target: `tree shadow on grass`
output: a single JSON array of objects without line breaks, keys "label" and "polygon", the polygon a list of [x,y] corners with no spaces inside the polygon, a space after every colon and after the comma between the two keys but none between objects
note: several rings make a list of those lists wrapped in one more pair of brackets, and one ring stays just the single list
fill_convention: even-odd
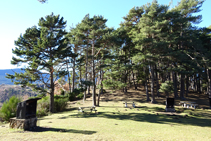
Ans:
[{"label": "tree shadow on grass", "polygon": [[167,114],[169,113],[164,114],[158,113],[154,111],[151,111],[147,113],[132,113],[134,112],[126,113],[129,111],[122,112],[123,111],[119,112],[97,112],[99,113],[95,115],[95,114],[91,115],[87,114],[75,115],[76,116],[79,118],[84,118],[99,117],[111,119],[122,120],[131,120],[141,122],[146,122],[164,124],[178,124],[189,125],[205,127],[211,127],[211,119],[189,115],[178,115],[171,113]]},{"label": "tree shadow on grass", "polygon": [[33,129],[29,130],[31,132],[44,132],[51,131],[55,132],[68,133],[74,133],[83,134],[90,135],[96,133],[96,131],[81,130],[69,129],[58,128],[46,127],[40,127],[38,126]]}]

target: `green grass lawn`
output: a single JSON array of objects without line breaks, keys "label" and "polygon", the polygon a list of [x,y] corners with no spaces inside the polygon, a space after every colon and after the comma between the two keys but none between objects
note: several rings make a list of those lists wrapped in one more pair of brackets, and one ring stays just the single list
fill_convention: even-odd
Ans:
[{"label": "green grass lawn", "polygon": [[101,107],[97,107],[98,114],[92,113],[88,111],[84,114],[80,113],[78,115],[77,107],[91,105],[91,101],[87,101],[83,104],[76,103],[71,105],[71,107],[67,112],[53,114],[39,119],[38,124],[39,127],[34,131],[26,131],[14,129],[9,129],[7,124],[0,125],[0,140],[12,140],[10,141],[17,140],[60,140],[64,141],[69,140],[106,140],[110,141],[113,140],[124,141],[156,140],[154,141],[165,140],[178,140],[193,141],[193,140],[202,141],[211,140],[211,110],[193,109],[183,109],[182,107],[176,106],[177,113],[165,113],[165,106],[156,104],[142,103],[137,102],[138,108],[124,108],[122,102],[115,102],[111,101],[105,102],[101,102]]}]

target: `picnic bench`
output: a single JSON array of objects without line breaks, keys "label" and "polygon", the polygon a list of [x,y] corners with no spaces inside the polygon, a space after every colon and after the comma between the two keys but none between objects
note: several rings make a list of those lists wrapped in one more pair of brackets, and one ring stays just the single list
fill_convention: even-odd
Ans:
[{"label": "picnic bench", "polygon": [[93,106],[89,106],[91,107],[80,107],[78,108],[78,112],[84,113],[85,110],[90,110],[90,112],[95,111],[95,114],[97,110],[95,108],[97,107]]},{"label": "picnic bench", "polygon": [[132,102],[123,101],[123,103],[125,106],[126,109],[128,106],[128,104],[132,104],[132,108],[133,106],[135,109],[135,104],[136,103]]},{"label": "picnic bench", "polygon": [[191,107],[192,108],[197,109],[195,108],[199,105],[195,102],[191,101],[180,101],[180,105],[181,103],[182,107],[187,108]]}]

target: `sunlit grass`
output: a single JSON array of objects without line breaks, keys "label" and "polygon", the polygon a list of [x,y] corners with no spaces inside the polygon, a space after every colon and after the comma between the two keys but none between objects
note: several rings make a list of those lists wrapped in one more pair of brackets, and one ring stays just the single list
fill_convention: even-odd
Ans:
[{"label": "sunlit grass", "polygon": [[[78,112],[76,109],[79,105],[77,103],[73,104],[71,108],[67,112],[53,114],[39,119],[38,124],[42,131],[25,131],[12,129],[8,129],[8,124],[3,125],[7,127],[0,127],[0,140],[122,140],[129,140],[133,141],[140,140],[201,140],[211,140],[211,119],[210,110],[192,109],[185,109],[181,107],[176,106],[177,113],[166,113],[164,105],[151,104],[147,103],[142,103],[136,102],[138,108],[124,108],[123,102],[117,102],[109,101],[107,102],[101,102],[101,106],[97,108],[97,114],[93,113],[87,112],[83,114]],[[80,103],[80,106],[84,106],[91,105],[91,100],[84,103]]]}]

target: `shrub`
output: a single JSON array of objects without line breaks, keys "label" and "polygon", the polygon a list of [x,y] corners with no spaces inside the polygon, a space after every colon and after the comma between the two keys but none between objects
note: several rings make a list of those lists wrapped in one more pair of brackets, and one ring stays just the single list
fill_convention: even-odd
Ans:
[{"label": "shrub", "polygon": [[[50,98],[51,97],[48,96],[44,97],[42,99],[38,100],[37,109],[37,115],[40,116],[44,116],[48,115],[49,112]],[[65,110],[67,106],[68,98],[69,97],[64,96],[60,96],[56,95],[55,97],[54,95],[54,108],[55,112],[60,112]]]},{"label": "shrub", "polygon": [[49,111],[50,100],[48,96],[44,97],[42,99],[38,100],[37,105],[37,115],[40,116],[44,116],[48,115]]},{"label": "shrub", "polygon": [[83,98],[83,94],[82,93],[86,90],[82,88],[78,88],[80,89],[74,89],[73,92],[68,93],[68,95],[67,95],[69,99],[69,101],[74,101],[76,98],[77,95],[77,98]]},{"label": "shrub", "polygon": [[68,98],[66,97],[61,97],[59,98],[54,98],[54,104],[55,112],[60,112],[65,110],[67,106]]},{"label": "shrub", "polygon": [[67,94],[69,101],[74,101],[76,97],[75,93],[74,92],[70,92]]},{"label": "shrub", "polygon": [[18,103],[22,101],[18,98],[14,96],[12,96],[9,100],[9,101],[4,102],[0,111],[0,116],[3,120],[8,121],[9,121],[9,119],[16,116],[17,106]]},{"label": "shrub", "polygon": [[83,95],[85,94],[81,93],[77,95],[77,98],[81,99],[85,96]]}]

